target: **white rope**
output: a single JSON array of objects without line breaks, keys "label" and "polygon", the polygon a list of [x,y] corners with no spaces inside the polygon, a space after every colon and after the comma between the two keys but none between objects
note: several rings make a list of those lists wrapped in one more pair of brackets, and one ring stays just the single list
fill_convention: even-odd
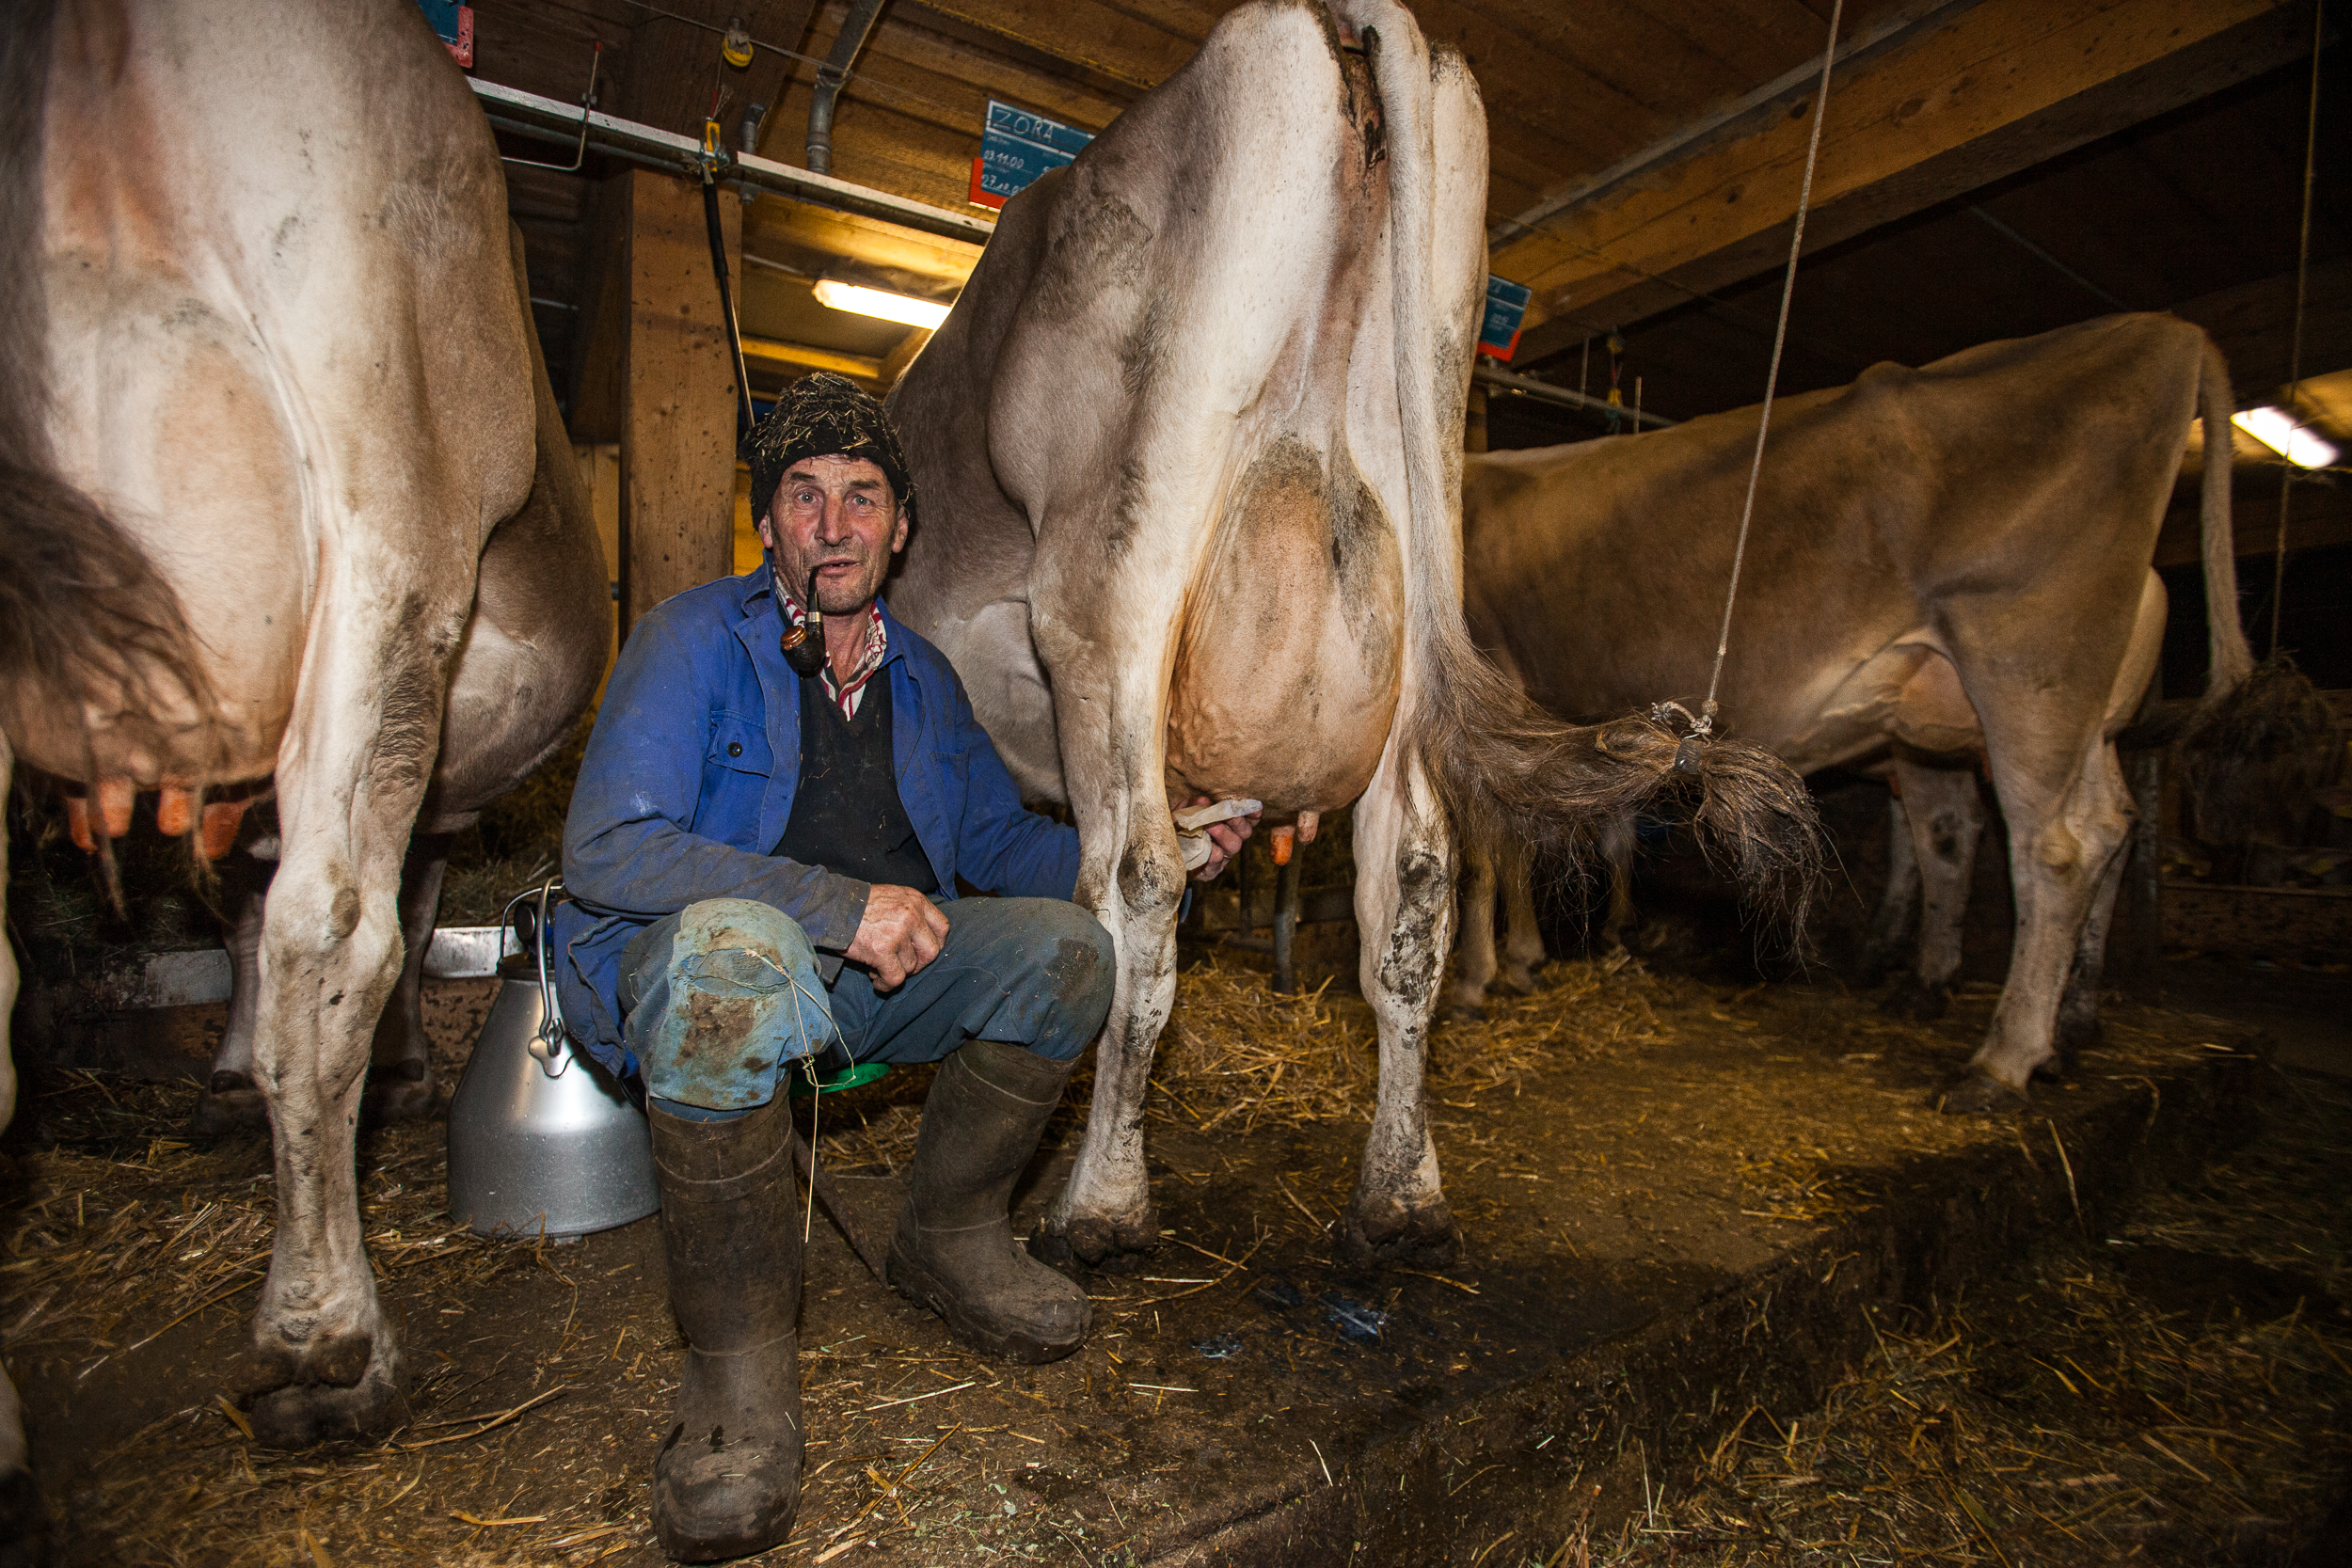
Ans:
[{"label": "white rope", "polygon": [[[1718,708],[1717,695],[1749,532],[1790,311],[1794,284],[1826,112],[1826,103],[1842,11],[1842,0],[1836,0],[1823,55],[1799,203],[1796,214],[1754,455],[1735,547],[1735,555],[1708,686],[1699,717],[1690,724],[1692,736],[1705,736],[1711,732]],[[1677,704],[1662,704],[1655,713],[1661,721],[1666,710],[1689,714]]]},{"label": "white rope", "polygon": [[[2303,425],[2299,410],[2301,349],[2304,331],[2309,254],[2311,244],[2318,103],[2321,74],[2320,57],[2324,42],[2324,0],[2314,5],[2314,35],[2295,305],[2290,349],[2290,387],[2287,408],[2290,423],[2288,444]],[[2296,465],[2289,461],[2281,463],[2281,495],[2275,553],[2269,654],[2277,656],[2281,632],[2284,568],[2291,495]],[[2218,438],[2228,440],[2232,434],[2225,430]],[[2206,435],[2208,443],[2217,438],[2211,432]]]},{"label": "white rope", "polygon": [[[797,977],[787,973],[801,1041],[809,1048],[797,1063],[804,1073],[812,1090],[812,1126],[808,1144],[809,1164],[809,1188],[805,1201],[803,1242],[805,1246],[812,1229],[818,1159],[817,1138],[818,1131],[822,1090],[816,1074],[815,1063],[817,1052],[808,1031],[801,1006],[802,997],[808,994]],[[812,995],[808,1001],[819,1008],[820,1016],[830,1016],[828,1007]],[[788,1072],[779,1084],[778,1093],[788,1093]]]}]

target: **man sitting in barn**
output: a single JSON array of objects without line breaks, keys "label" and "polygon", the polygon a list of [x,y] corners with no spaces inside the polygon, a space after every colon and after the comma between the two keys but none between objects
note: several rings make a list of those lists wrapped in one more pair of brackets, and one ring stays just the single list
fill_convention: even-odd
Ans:
[{"label": "man sitting in barn", "polygon": [[[1028,812],[945,657],[893,618],[877,595],[916,515],[901,447],[880,404],[839,375],[815,374],[795,384],[751,437],[752,500],[767,566],[671,597],[634,626],[614,668],[569,807],[563,870],[573,899],[555,923],[566,1026],[605,1066],[642,1084],[653,1130],[672,1301],[690,1346],[672,1429],[657,1462],[653,1517],[665,1547],[690,1561],[742,1555],[783,1540],[793,1519],[802,1444],[796,1368],[802,1227],[788,1164],[787,1075],[825,1061],[942,1062],[928,1101],[888,1264],[893,1284],[991,1356],[1034,1364],[1068,1355],[1089,1328],[1087,1294],[1016,1243],[1007,1215],[1011,1190],[1110,1005],[1115,965],[1107,933],[1072,899],[1080,862],[1076,831]],[[808,623],[800,594],[813,582],[826,658],[813,676],[797,676],[781,647]],[[1213,829],[1212,877],[1249,832],[1246,819]],[[1002,896],[957,898],[959,880]]]}]

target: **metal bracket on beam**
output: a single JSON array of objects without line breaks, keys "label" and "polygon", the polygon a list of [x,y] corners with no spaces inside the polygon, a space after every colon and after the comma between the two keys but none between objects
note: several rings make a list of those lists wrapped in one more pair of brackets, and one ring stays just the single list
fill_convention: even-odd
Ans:
[{"label": "metal bracket on beam", "polygon": [[[795,200],[844,212],[939,237],[984,246],[993,230],[994,223],[722,147],[709,152],[699,140],[592,110],[584,114],[587,146],[598,151],[699,179],[707,166],[715,168],[721,180],[735,182]],[[575,143],[583,132],[583,110],[579,106],[477,78],[469,82],[494,127],[543,140]]]}]

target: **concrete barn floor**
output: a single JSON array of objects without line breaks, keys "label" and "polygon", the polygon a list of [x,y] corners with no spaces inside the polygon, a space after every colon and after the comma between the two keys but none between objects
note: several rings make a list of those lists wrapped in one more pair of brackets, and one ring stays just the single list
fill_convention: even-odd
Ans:
[{"label": "concrete barn floor", "polygon": [[[1951,1300],[2043,1246],[2099,1245],[2150,1181],[2182,1180],[2246,1135],[2270,1070],[2251,1030],[2204,1016],[2117,1005],[2104,1044],[2019,1116],[1946,1118],[1932,1100],[1981,1034],[1994,993],[1975,986],[1931,1028],[1893,1024],[1837,988],[1672,982],[1645,992],[1653,1023],[1605,1051],[1515,1072],[1457,1101],[1438,1079],[1434,1130],[1466,1253],[1443,1270],[1352,1273],[1333,1266],[1326,1231],[1353,1183],[1363,1117],[1203,1133],[1162,1095],[1148,1132],[1165,1245],[1151,1257],[1086,1275],[1097,1329],[1080,1354],[1041,1370],[986,1363],[866,1275],[820,1212],[809,1251],[803,1330],[808,1465],[797,1533],[763,1563],[1525,1563],[1549,1561],[1579,1531],[1597,1541],[1645,1509],[1652,1479],[1720,1444],[1748,1411],[1807,1412],[1899,1308]],[[253,1298],[246,1276],[189,1311],[182,1294],[110,1291],[106,1237],[146,1234],[197,1260],[220,1215],[266,1212],[268,1153],[258,1141],[192,1150],[180,1139],[189,1087],[37,1073],[0,1187],[0,1333],[24,1401],[66,1563],[654,1562],[644,1497],[679,1358],[654,1220],[562,1246],[476,1243],[453,1234],[441,1206],[438,1122],[366,1136],[364,1194],[384,1299],[405,1329],[414,1423],[386,1443],[278,1455],[251,1445],[225,1398]],[[866,1225],[885,1234],[903,1190],[893,1167],[923,1084],[900,1073],[824,1148]],[[1076,1120],[1065,1117],[1025,1187],[1015,1218],[1025,1233],[1069,1166]],[[436,988],[436,1032],[453,1062],[487,1000],[484,983]],[[257,1264],[251,1224],[219,1243]]]}]

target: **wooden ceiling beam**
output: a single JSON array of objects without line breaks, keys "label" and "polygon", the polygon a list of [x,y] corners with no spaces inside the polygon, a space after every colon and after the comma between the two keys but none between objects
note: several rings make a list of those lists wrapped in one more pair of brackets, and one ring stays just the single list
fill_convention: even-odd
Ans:
[{"label": "wooden ceiling beam", "polygon": [[[609,109],[622,82],[628,50],[640,13],[617,0],[583,0],[578,5],[550,6],[540,0],[517,0],[476,8],[475,75],[568,103],[577,103],[587,86],[592,61],[596,62],[599,97]],[[605,45],[600,62],[596,60],[596,43]]]},{"label": "wooden ceiling beam", "polygon": [[[2233,390],[2241,407],[2280,397],[2289,373],[2291,325],[2294,319],[2295,275],[2290,272],[2176,304],[2172,312],[2206,329],[2229,361]],[[2352,369],[2352,258],[2340,257],[2313,261],[2309,275],[2302,360],[2307,377]]]},{"label": "wooden ceiling beam", "polygon": [[[2267,0],[1988,0],[1833,85],[1806,241],[1815,249],[1941,202],[2280,65],[2309,48],[2302,10]],[[1520,358],[1536,360],[1579,340],[1771,269],[1785,252],[1811,129],[1804,100],[1769,117],[1762,131],[1713,143],[1547,222],[1538,232],[1497,246],[1492,270],[1536,291]]]},{"label": "wooden ceiling beam", "polygon": [[856,355],[793,342],[746,336],[740,341],[746,360],[832,372],[870,381],[884,380],[881,357]]},{"label": "wooden ceiling beam", "polygon": [[771,103],[791,61],[769,49],[758,50],[749,70],[738,71],[721,64],[723,31],[732,17],[740,17],[753,39],[787,49],[800,49],[818,0],[671,0],[663,8],[675,16],[645,13],[633,30],[618,114],[659,129],[699,138],[716,84],[724,86],[728,97],[720,116],[731,142],[737,123],[748,103]]},{"label": "wooden ceiling beam", "polygon": [[1197,42],[1093,0],[924,0],[929,9],[1029,47],[1054,58],[1088,68],[1119,82],[1148,90],[1183,65],[1196,50]]}]

